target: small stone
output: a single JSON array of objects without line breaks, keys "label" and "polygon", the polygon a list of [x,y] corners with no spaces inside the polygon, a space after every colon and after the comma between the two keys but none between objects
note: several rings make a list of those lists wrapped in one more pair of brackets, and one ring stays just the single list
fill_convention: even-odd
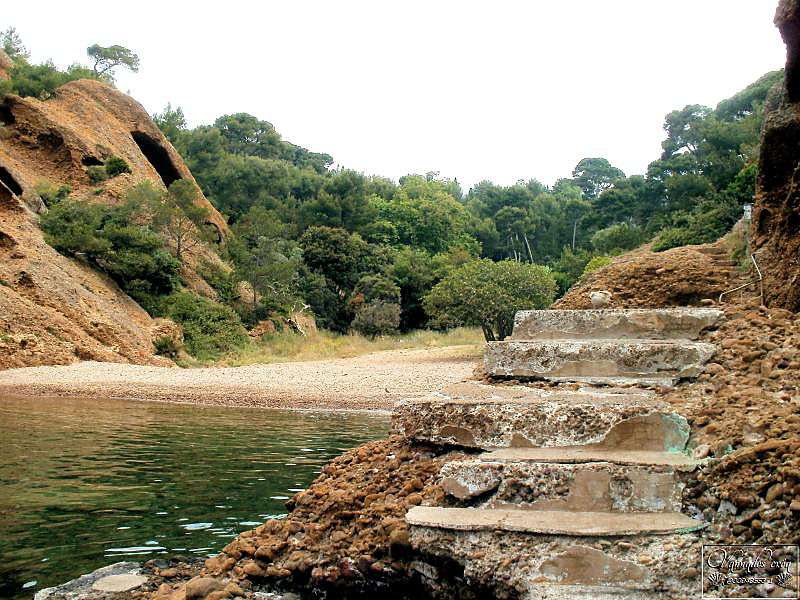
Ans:
[{"label": "small stone", "polygon": [[641,555],[638,559],[638,563],[647,565],[651,564],[656,561],[655,560],[652,556],[646,555]]},{"label": "small stone", "polygon": [[252,577],[263,577],[264,573],[263,569],[257,564],[254,562],[249,562],[243,569],[245,574]]},{"label": "small stone", "polygon": [[783,483],[776,483],[769,488],[766,495],[766,502],[769,503],[773,501],[779,497],[783,494]]},{"label": "small stone", "polygon": [[159,575],[164,578],[172,578],[177,576],[179,571],[175,568],[170,568],[166,569],[160,570]]},{"label": "small stone", "polygon": [[225,586],[224,591],[233,596],[244,596],[245,594],[241,587],[235,582],[230,582]]},{"label": "small stone", "polygon": [[185,600],[200,600],[204,599],[213,592],[221,590],[224,586],[223,582],[211,577],[195,577],[186,584],[186,589]]},{"label": "small stone", "polygon": [[728,513],[734,516],[738,511],[737,507],[732,503],[726,500],[722,500],[718,507],[718,513],[724,514]]},{"label": "small stone", "polygon": [[789,508],[792,511],[796,512],[800,512],[800,500],[796,499],[790,503]]},{"label": "small stone", "polygon": [[693,459],[700,460],[706,458],[709,454],[711,450],[711,446],[708,444],[701,444],[694,449],[693,454]]},{"label": "small stone", "polygon": [[141,575],[123,574],[118,575],[112,575],[101,578],[94,582],[92,589],[96,591],[105,592],[125,592],[139,587],[147,581],[147,577]]},{"label": "small stone", "polygon": [[684,578],[693,578],[697,577],[698,573],[698,570],[694,567],[690,567],[686,569],[685,569],[683,573],[684,573]]}]

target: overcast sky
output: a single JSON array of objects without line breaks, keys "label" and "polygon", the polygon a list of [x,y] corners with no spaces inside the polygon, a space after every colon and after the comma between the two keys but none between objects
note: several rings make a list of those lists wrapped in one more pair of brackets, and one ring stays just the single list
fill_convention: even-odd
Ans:
[{"label": "overcast sky", "polygon": [[443,177],[456,177],[465,188],[485,178],[503,185],[534,177],[547,184],[568,175],[583,156],[604,156],[628,174],[641,173],[659,154],[664,114],[692,103],[713,105],[784,63],[785,49],[772,22],[777,0],[655,0],[395,1],[376,0],[175,2],[142,0],[124,3],[37,1],[3,3],[0,27],[15,26],[37,62],[51,57],[60,66],[85,59],[85,48],[93,43],[128,46],[141,57],[139,74],[118,73],[118,88],[131,93],[152,114],[169,102],[182,107],[191,126],[208,123],[224,113],[247,112],[272,123],[286,140],[333,156],[337,164],[363,172],[396,178],[410,172],[439,171]]}]

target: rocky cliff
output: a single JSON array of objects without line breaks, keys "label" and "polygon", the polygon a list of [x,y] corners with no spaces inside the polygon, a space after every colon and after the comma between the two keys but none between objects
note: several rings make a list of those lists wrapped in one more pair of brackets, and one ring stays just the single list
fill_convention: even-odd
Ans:
[{"label": "rocky cliff", "polygon": [[[147,180],[163,188],[179,178],[194,181],[187,167],[141,105],[128,96],[101,82],[81,79],[59,88],[53,98],[46,101],[9,95],[0,100],[0,296],[0,368],[20,366],[69,363],[81,359],[163,365],[169,361],[153,355],[153,338],[164,334],[170,323],[155,321],[108,278],[80,261],[62,256],[45,243],[37,222],[39,213],[46,210],[33,188],[40,182],[71,186],[73,196],[108,203],[118,202],[132,185]],[[194,266],[204,260],[220,263],[215,253],[208,248],[197,246],[186,260],[182,276],[187,285],[205,296],[215,296],[209,286],[197,275]],[[124,159],[132,171],[99,184],[90,181],[86,168],[114,156]],[[208,221],[222,238],[228,231],[223,218],[201,194],[197,202],[209,209]]]},{"label": "rocky cliff", "polygon": [[772,90],[767,100],[764,128],[762,132],[756,199],[753,216],[752,239],[759,263],[764,272],[766,301],[768,305],[800,312],[800,90],[800,0],[781,0],[774,20],[787,46],[786,74],[784,84]]}]

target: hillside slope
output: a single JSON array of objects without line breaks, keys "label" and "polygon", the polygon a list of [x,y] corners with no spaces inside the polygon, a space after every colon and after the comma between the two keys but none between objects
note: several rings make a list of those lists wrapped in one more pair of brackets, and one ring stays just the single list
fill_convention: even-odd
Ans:
[{"label": "hillside slope", "polygon": [[[146,180],[163,189],[177,178],[195,181],[181,158],[151,120],[144,108],[130,97],[98,81],[82,80],[63,85],[47,102],[10,95],[0,101],[0,293],[0,368],[52,364],[67,364],[80,359],[147,364],[172,364],[153,354],[152,340],[172,324],[154,320],[109,279],[78,259],[65,258],[46,244],[37,224],[38,214],[46,210],[34,187],[41,182],[70,186],[73,197],[87,197],[94,202],[117,203],[131,186]],[[214,291],[195,273],[201,261],[221,262],[210,248],[197,246],[185,261],[181,277],[191,289],[213,299]],[[114,155],[125,160],[132,171],[99,184],[91,182],[85,167],[98,164]],[[229,232],[224,219],[201,193],[197,202],[209,210],[207,223],[214,226],[221,238]]]}]

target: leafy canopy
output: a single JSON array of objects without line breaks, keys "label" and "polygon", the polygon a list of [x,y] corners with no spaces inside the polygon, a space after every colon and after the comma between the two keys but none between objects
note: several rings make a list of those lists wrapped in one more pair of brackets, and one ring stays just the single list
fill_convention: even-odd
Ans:
[{"label": "leafy canopy", "polygon": [[512,333],[514,314],[520,310],[545,308],[553,302],[557,287],[550,269],[544,266],[510,261],[493,262],[487,258],[469,263],[455,270],[434,286],[424,299],[424,307],[438,325],[446,327],[465,325],[481,326],[487,341],[500,340]]}]

